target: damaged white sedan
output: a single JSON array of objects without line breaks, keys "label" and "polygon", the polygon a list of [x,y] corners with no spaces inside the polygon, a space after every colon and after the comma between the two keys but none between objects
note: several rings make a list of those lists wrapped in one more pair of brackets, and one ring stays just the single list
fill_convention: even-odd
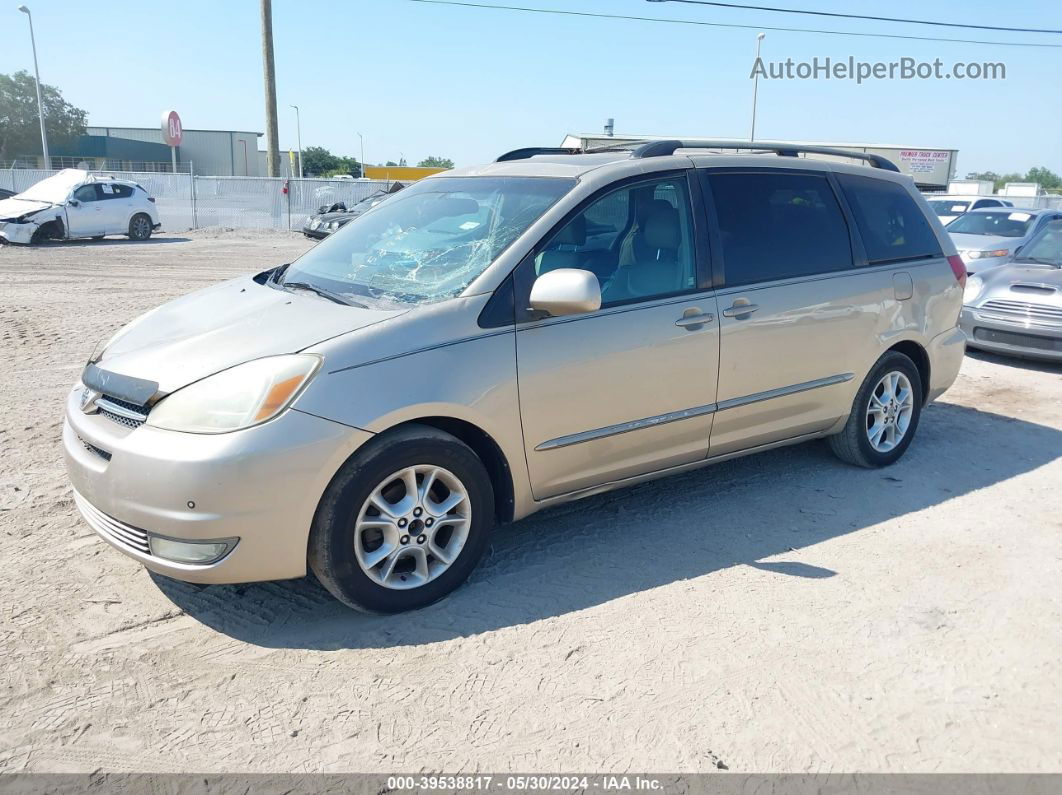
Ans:
[{"label": "damaged white sedan", "polygon": [[146,240],[161,226],[154,198],[135,182],[94,175],[82,170],[66,169],[37,183],[24,192],[0,201],[0,241],[27,244],[49,239],[101,238],[107,235],[126,235],[133,240]]}]

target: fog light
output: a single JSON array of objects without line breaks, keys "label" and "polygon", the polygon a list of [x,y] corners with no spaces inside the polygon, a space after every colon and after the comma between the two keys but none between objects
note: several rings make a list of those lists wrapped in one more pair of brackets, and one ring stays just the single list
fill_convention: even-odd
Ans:
[{"label": "fog light", "polygon": [[180,540],[149,534],[149,546],[151,555],[174,562],[203,565],[213,563],[224,557],[236,544],[238,539],[234,538],[203,541],[192,541]]}]

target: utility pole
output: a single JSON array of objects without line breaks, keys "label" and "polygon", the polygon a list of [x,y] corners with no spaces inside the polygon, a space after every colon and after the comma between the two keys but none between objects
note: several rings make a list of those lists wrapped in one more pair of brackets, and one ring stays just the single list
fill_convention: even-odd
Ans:
[{"label": "utility pole", "polygon": [[276,177],[280,175],[278,139],[278,129],[273,42],[271,11],[271,0],[260,0],[261,14],[263,66],[264,70],[267,161],[267,176]]},{"label": "utility pole", "polygon": [[44,169],[50,169],[51,165],[47,140],[41,85],[38,65],[31,10],[26,6],[21,4],[17,9],[28,16],[34,65],[36,92],[38,107],[44,165]]},{"label": "utility pole", "polygon": [[361,162],[360,172],[359,177],[365,178],[364,142],[362,134],[359,132],[355,134],[357,134],[360,142]]}]

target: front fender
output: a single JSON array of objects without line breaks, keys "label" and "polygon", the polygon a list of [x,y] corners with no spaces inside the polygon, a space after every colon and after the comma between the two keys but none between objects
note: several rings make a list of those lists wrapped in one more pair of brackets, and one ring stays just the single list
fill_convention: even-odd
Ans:
[{"label": "front fender", "polygon": [[430,417],[452,418],[474,425],[494,440],[507,460],[512,473],[517,510],[530,498],[520,419],[515,350],[515,331],[508,329],[486,333],[463,341],[447,343],[357,366],[329,372],[327,357],[324,369],[293,405],[299,410],[374,433],[380,433],[403,423]]}]

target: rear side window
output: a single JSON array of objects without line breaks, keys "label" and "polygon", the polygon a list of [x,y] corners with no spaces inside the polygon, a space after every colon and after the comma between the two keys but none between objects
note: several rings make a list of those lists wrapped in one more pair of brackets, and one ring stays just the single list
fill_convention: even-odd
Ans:
[{"label": "rear side window", "polygon": [[719,225],[727,285],[741,285],[844,270],[853,268],[853,260],[847,223],[828,180],[822,175],[773,172],[769,173],[712,173],[708,176]]},{"label": "rear side window", "polygon": [[838,179],[851,207],[869,262],[875,264],[904,260],[943,256],[940,245],[921,209],[902,186],[886,180],[839,174]]}]

